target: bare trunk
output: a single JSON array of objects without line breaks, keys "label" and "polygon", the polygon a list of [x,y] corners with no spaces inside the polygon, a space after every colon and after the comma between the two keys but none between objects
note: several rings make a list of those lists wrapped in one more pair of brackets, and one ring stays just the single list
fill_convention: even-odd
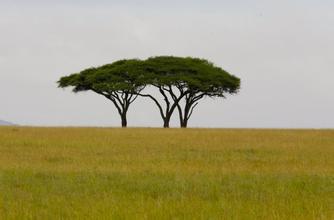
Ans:
[{"label": "bare trunk", "polygon": [[165,128],[169,128],[169,120],[168,122],[165,118],[163,127]]},{"label": "bare trunk", "polygon": [[187,104],[189,103],[187,101],[184,109],[184,113],[182,110],[181,106],[179,104],[178,107],[179,112],[180,126],[182,128],[187,128],[188,121],[189,117],[189,112],[191,105]]},{"label": "bare trunk", "polygon": [[126,113],[123,113],[121,116],[121,120],[122,126],[123,128],[127,127],[127,120]]},{"label": "bare trunk", "polygon": [[180,122],[181,128],[187,128],[188,120],[184,119]]},{"label": "bare trunk", "polygon": [[163,127],[165,128],[169,128],[170,120],[171,116],[169,116],[171,115],[167,116],[164,118],[163,119],[164,124]]}]

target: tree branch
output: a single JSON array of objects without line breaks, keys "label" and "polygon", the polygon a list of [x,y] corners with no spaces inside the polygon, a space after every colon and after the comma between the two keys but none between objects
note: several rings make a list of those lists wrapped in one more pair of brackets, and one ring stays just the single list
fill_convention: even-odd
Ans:
[{"label": "tree branch", "polygon": [[163,87],[159,87],[159,90],[162,95],[163,95],[166,105],[166,117],[170,109],[170,102],[168,98],[163,89]]},{"label": "tree branch", "polygon": [[144,97],[148,97],[150,98],[155,102],[159,109],[161,117],[164,119],[166,118],[166,117],[163,111],[162,107],[158,101],[153,96],[149,94],[142,94],[138,93],[139,96]]},{"label": "tree branch", "polygon": [[131,104],[137,99],[138,95],[139,94],[132,94],[130,99],[129,104]]},{"label": "tree branch", "polygon": [[194,109],[198,104],[200,102],[198,102],[194,104],[191,108],[190,112],[187,117],[187,120],[189,120],[189,119],[193,113]]}]

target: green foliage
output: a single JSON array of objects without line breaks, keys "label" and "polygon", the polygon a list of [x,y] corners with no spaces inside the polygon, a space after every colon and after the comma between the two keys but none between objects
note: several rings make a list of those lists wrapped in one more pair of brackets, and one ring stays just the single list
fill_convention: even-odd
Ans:
[{"label": "green foliage", "polygon": [[188,57],[159,56],[157,57],[153,57],[146,60],[146,70],[151,78],[148,82],[155,85],[166,86],[175,86],[180,89],[185,89],[190,93],[202,92],[209,96],[219,96],[224,97],[224,93],[237,93],[240,86],[240,79],[230,74],[221,68],[216,66],[212,63],[204,59]]},{"label": "green foliage", "polygon": [[95,68],[86,69],[78,73],[63,77],[58,81],[59,87],[63,87],[74,86],[73,92],[77,92],[89,90],[94,90],[111,92],[116,91],[124,91],[137,92],[146,85],[169,86],[175,86],[179,88],[186,88],[191,92],[202,92],[210,96],[224,96],[224,93],[237,93],[240,86],[240,79],[230,74],[221,68],[204,59],[186,57],[160,56],[158,57],[153,57],[143,61],[137,59],[116,61],[116,62]]},{"label": "green foliage", "polygon": [[131,60],[123,60],[117,61],[111,64],[104,65],[100,67],[86,69],[78,73],[72,74],[68,76],[63,77],[58,81],[59,87],[63,87],[61,88],[72,86],[74,92],[77,92],[90,90],[98,92],[105,93],[109,94],[115,92],[128,92],[135,93],[141,90],[144,86],[144,85],[141,79],[143,74],[144,73],[140,72],[142,63],[140,60],[133,59]]}]

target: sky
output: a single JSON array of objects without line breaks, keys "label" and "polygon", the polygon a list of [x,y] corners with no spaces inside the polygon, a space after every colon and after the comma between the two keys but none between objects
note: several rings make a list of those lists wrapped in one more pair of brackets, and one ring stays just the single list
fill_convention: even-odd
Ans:
[{"label": "sky", "polygon": [[[146,58],[159,55],[190,56],[207,59],[231,73],[241,78],[241,88],[239,94],[230,96],[225,99],[205,99],[198,106],[189,122],[189,127],[256,128],[334,128],[334,1],[326,0],[237,0],[233,1],[219,0],[168,0],[115,1],[99,0],[91,1],[85,0],[59,1],[43,0],[0,0],[0,119],[30,126],[120,126],[120,120],[115,108],[110,101],[91,92],[73,94],[70,89],[57,88],[57,80],[62,76],[77,72],[86,68],[101,65],[125,58]],[[128,118],[129,126],[158,127],[163,125],[158,110],[150,100],[140,98],[130,108]],[[170,125],[178,126],[178,120],[175,116]]]}]

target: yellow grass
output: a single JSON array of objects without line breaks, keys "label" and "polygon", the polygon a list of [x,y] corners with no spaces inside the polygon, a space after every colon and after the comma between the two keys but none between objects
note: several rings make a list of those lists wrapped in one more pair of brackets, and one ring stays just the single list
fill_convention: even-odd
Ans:
[{"label": "yellow grass", "polygon": [[334,219],[334,130],[274,130],[218,129],[146,129],[142,128],[124,129],[88,128],[37,128],[3,127],[0,131],[0,219]]}]

